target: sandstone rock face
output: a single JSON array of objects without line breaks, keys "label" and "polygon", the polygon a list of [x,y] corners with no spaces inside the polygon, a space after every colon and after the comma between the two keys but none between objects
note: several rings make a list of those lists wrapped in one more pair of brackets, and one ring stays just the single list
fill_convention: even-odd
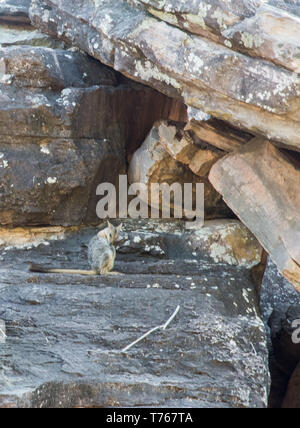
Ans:
[{"label": "sandstone rock face", "polygon": [[[297,36],[292,36],[299,33],[299,18],[293,14],[299,9],[297,5],[280,9],[285,6],[284,2],[247,1],[227,2],[212,0],[204,5],[202,1],[178,3],[172,0],[161,2],[151,1],[99,1],[85,0],[75,12],[72,1],[46,0],[33,0],[31,7],[31,21],[42,31],[78,46],[96,58],[135,80],[145,83],[172,97],[183,100],[186,104],[252,133],[266,136],[281,145],[300,151],[299,93],[298,54]],[[257,41],[256,29],[262,27],[262,38]],[[244,26],[250,27],[248,33],[243,30]],[[286,31],[281,34],[281,27]],[[236,45],[238,50],[232,50]]]},{"label": "sandstone rock face", "polygon": [[297,185],[300,181],[300,174],[299,163],[296,157],[291,157],[282,152],[267,141],[255,139],[242,148],[222,159],[213,166],[209,177],[215,188],[223,195],[224,199],[243,222],[255,235],[269,254],[284,276],[300,291],[300,232],[299,228],[300,220],[300,200]]},{"label": "sandstone rock face", "polygon": [[[125,158],[124,139],[118,116],[114,108],[116,97],[121,105],[122,92],[118,89],[114,92],[116,81],[114,73],[89,59],[83,54],[38,47],[11,47],[2,49],[0,96],[1,100],[0,115],[1,188],[0,221],[1,225],[46,224],[74,225],[96,220],[96,214],[92,207],[96,202],[95,190],[98,183],[104,180],[114,182],[119,172],[124,170]],[[92,112],[97,111],[99,106],[103,105],[102,118],[93,116]],[[109,119],[110,126],[105,126]]]},{"label": "sandstone rock face", "polygon": [[118,183],[118,174],[126,173],[126,153],[129,158],[150,130],[155,120],[162,119],[185,120],[187,108],[179,101],[173,100],[154,90],[120,77],[112,70],[77,49],[67,49],[65,44],[34,30],[26,20],[18,21],[28,13],[29,2],[1,3],[2,19],[0,23],[1,44],[0,51],[0,164],[1,185],[0,224],[12,226],[31,225],[63,225],[68,226],[99,222],[96,213],[96,187],[102,182]]},{"label": "sandstone rock face", "polygon": [[197,137],[202,141],[208,144],[216,147],[226,152],[229,152],[239,148],[255,137],[253,135],[239,130],[231,126],[227,123],[221,120],[215,119],[210,116],[204,117],[201,113],[199,116],[199,110],[193,109],[188,109],[188,113],[189,121],[185,128],[187,130],[191,130],[194,134]]},{"label": "sandstone rock face", "polygon": [[248,229],[239,220],[210,220],[205,222],[203,228],[189,232],[185,228],[184,222],[180,223],[174,220],[151,220],[146,223],[145,220],[131,220],[127,219],[125,229],[115,245],[119,253],[126,254],[146,255],[176,258],[178,257],[178,248],[172,244],[172,239],[180,239],[180,250],[185,256],[188,255],[196,262],[216,263],[221,264],[246,268],[250,269],[260,263],[262,258],[262,248],[258,242]]},{"label": "sandstone rock face", "polygon": [[251,55],[263,58],[283,66],[298,73],[300,70],[298,33],[300,29],[300,21],[296,15],[300,16],[300,5],[292,1],[290,5],[285,1],[259,0],[251,1],[241,0],[234,2],[228,2],[217,0],[209,0],[204,3],[200,0],[192,2],[185,2],[178,4],[177,0],[168,0],[161,2],[154,0],[129,0],[137,6],[144,6],[149,13],[156,17],[180,28],[223,44],[223,45]]},{"label": "sandstone rock face", "polygon": [[[1,225],[30,225],[53,224],[66,226],[99,221],[93,209],[96,204],[96,190],[97,182],[106,181],[114,182],[123,165],[117,147],[113,149],[109,141],[90,139],[80,139],[46,138],[40,139],[20,138],[0,137],[1,154],[0,167],[1,187],[0,221]],[[25,141],[26,145],[21,144]]]},{"label": "sandstone rock face", "polygon": [[[134,153],[129,167],[128,176],[130,184],[137,183],[142,183],[146,185],[149,193],[145,196],[140,197],[151,206],[155,207],[159,206],[160,210],[168,206],[167,202],[162,198],[156,199],[154,192],[151,192],[151,185],[166,183],[170,185],[176,183],[180,184],[183,190],[185,183],[204,183],[204,189],[205,213],[206,218],[213,218],[224,217],[231,215],[230,211],[223,202],[221,197],[214,189],[209,182],[207,176],[209,170],[212,164],[222,156],[221,152],[217,150],[208,150],[196,145],[191,137],[188,133],[184,133],[174,125],[169,125],[163,122],[157,122],[152,129],[142,146]],[[171,198],[171,215],[174,208],[173,200]],[[194,199],[197,197],[195,189],[193,187],[193,195]]]},{"label": "sandstone rock face", "polygon": [[30,24],[30,20],[28,15],[30,3],[30,0],[2,0],[0,3],[0,47],[3,47],[13,45],[21,45],[44,46],[51,48],[64,48],[64,43],[57,40],[45,34],[43,34],[35,29]]},{"label": "sandstone rock face", "polygon": [[[123,276],[92,277],[32,274],[27,269],[29,260],[48,266],[87,268],[86,244],[98,230],[81,226],[100,222],[96,215],[96,188],[102,181],[116,183],[119,174],[126,172],[126,159],[130,167],[130,181],[146,183],[205,183],[206,218],[228,217],[233,214],[207,179],[211,167],[225,162],[227,152],[240,153],[256,133],[273,138],[277,145],[300,150],[299,111],[298,47],[293,32],[298,30],[297,5],[278,0],[226,2],[219,0],[185,2],[144,0],[82,0],[79,5],[70,0],[1,0],[0,8],[0,329],[5,328],[6,337],[0,334],[0,407],[53,407],[142,406],[146,404],[155,407],[266,407],[269,389],[269,373],[265,329],[259,314],[259,302],[252,271],[262,264],[262,246],[238,220],[208,221],[201,230],[187,232],[184,222],[125,220],[124,231],[118,241],[116,268]],[[128,353],[121,352],[122,348],[153,327],[167,320],[178,304],[181,309],[167,330],[151,335]],[[279,235],[287,239],[290,259],[299,256],[287,231]],[[291,28],[280,35],[272,30],[281,25]],[[32,21],[39,29],[32,28],[27,17],[30,2]],[[286,163],[297,172],[296,157]],[[257,29],[262,33],[262,42],[255,37]],[[273,147],[279,158],[286,156]]]},{"label": "sandstone rock face", "polygon": [[283,402],[282,408],[300,408],[300,393],[299,395],[300,389],[300,363],[299,363],[295,370],[289,383],[287,392],[285,398]]},{"label": "sandstone rock face", "polygon": [[269,398],[269,408],[281,408],[291,376],[299,361],[300,352],[299,345],[292,342],[292,335],[294,331],[292,324],[296,319],[300,317],[300,293],[281,275],[276,266],[269,257],[263,279],[261,289],[261,302],[260,300],[261,315],[265,325],[268,339],[269,357],[269,364],[272,383]]},{"label": "sandstone rock face", "polygon": [[202,141],[196,138],[188,132],[184,132],[177,126],[165,122],[161,122],[156,125],[160,140],[160,143],[169,154],[176,160],[188,166],[193,173],[201,177],[207,176],[213,164],[217,162],[224,154],[224,153],[212,147],[203,146]]},{"label": "sandstone rock face", "polygon": [[[27,272],[28,260],[38,260],[45,265],[86,267],[86,244],[99,229],[87,230],[71,235],[62,241],[55,241],[26,250],[1,251],[0,320],[5,323],[7,339],[0,347],[0,359],[2,370],[0,378],[0,407],[125,407],[129,406],[176,407],[266,407],[269,388],[268,360],[264,327],[257,311],[258,302],[248,267],[242,263],[237,266],[215,261],[203,247],[196,258],[188,241],[193,240],[194,232],[184,232],[184,223],[130,221],[124,224],[123,238],[128,241],[126,254],[117,253],[116,269],[124,274],[119,277],[113,275],[94,277],[32,274]],[[180,310],[166,331],[157,331],[125,353],[120,351],[151,328],[166,321],[180,304]],[[149,246],[156,245],[164,249],[165,255],[144,252],[143,242],[145,236]],[[212,231],[208,228],[208,238]]]}]

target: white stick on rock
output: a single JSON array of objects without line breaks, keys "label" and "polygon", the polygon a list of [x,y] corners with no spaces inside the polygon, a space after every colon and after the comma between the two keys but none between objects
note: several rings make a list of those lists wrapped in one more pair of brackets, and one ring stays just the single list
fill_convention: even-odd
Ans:
[{"label": "white stick on rock", "polygon": [[155,331],[160,329],[165,330],[176,316],[180,309],[180,305],[178,305],[176,309],[169,319],[164,324],[153,328],[147,332],[139,338],[124,348],[123,348],[121,352],[126,352],[139,342]]}]

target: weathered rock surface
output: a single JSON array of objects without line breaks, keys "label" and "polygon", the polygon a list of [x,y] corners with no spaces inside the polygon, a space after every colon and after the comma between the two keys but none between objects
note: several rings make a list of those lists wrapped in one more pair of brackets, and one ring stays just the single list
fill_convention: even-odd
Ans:
[{"label": "weathered rock surface", "polygon": [[[175,126],[169,126],[161,122],[157,122],[140,148],[135,152],[129,165],[128,178],[130,184],[137,183],[141,183],[146,185],[148,190],[147,194],[140,193],[140,199],[150,206],[161,210],[169,208],[169,202],[161,195],[158,197],[151,187],[152,184],[159,184],[166,183],[171,186],[174,183],[181,185],[183,191],[185,183],[204,183],[204,192],[205,212],[206,218],[220,218],[230,216],[231,212],[222,200],[221,196],[215,190],[208,181],[207,175],[211,165],[223,155],[218,150],[208,150],[196,145],[188,134],[183,135],[179,129]],[[176,199],[171,197],[170,201],[171,215],[176,208]],[[194,187],[193,189],[193,198],[199,198]],[[182,205],[180,205],[181,211],[181,217],[183,216],[182,211]]]},{"label": "weathered rock surface", "polygon": [[266,327],[269,351],[269,361],[271,377],[272,381],[269,399],[269,406],[272,408],[281,408],[291,376],[299,360],[299,345],[293,343],[292,338],[293,330],[291,327],[292,323],[299,317],[300,299],[300,294],[296,290],[279,272],[275,264],[269,258],[264,276],[261,289],[261,298],[260,305],[262,318]]},{"label": "weathered rock surface", "polygon": [[289,306],[284,314],[274,311],[269,321],[271,327],[273,350],[274,348],[274,357],[278,366],[286,375],[290,377],[300,361],[300,343],[294,343],[293,338],[294,333],[299,326],[293,328],[293,324],[296,320],[300,320],[300,304],[296,305],[289,305]]},{"label": "weathered rock surface", "polygon": [[282,152],[266,140],[255,139],[242,148],[220,160],[213,167],[210,173],[210,181],[218,191],[222,194],[224,199],[241,220],[254,234],[269,254],[283,275],[300,291],[300,249],[299,245],[300,237],[300,199],[297,189],[297,185],[300,181],[300,174],[299,163],[296,157],[291,157]]},{"label": "weathered rock surface", "polygon": [[5,249],[17,248],[21,249],[32,248],[33,246],[37,246],[43,243],[46,245],[48,241],[55,240],[65,239],[66,236],[72,232],[75,232],[79,230],[78,226],[65,227],[59,226],[51,226],[45,227],[21,227],[12,229],[4,227],[0,227],[0,246],[4,246]]},{"label": "weathered rock surface", "polygon": [[160,143],[164,148],[174,159],[187,166],[195,174],[201,177],[207,176],[213,164],[217,162],[225,153],[216,149],[212,146],[209,147],[207,144],[203,144],[201,140],[191,133],[182,129],[177,125],[166,122],[160,122],[155,125],[157,129],[160,140]]},{"label": "weathered rock surface", "polygon": [[[291,69],[297,70],[298,41],[288,33],[299,27],[299,18],[275,7],[266,5],[264,1],[252,2],[241,1],[231,4],[214,0],[204,5],[201,1],[179,3],[171,0],[166,2],[146,1],[127,2],[124,0],[117,3],[107,0],[97,1],[85,0],[80,9],[74,9],[72,1],[46,0],[33,0],[30,11],[32,21],[40,30],[79,47],[91,55],[131,78],[147,84],[172,97],[183,100],[186,104],[255,134],[263,135],[285,146],[300,151],[299,93],[299,74],[270,62],[289,64]],[[233,50],[206,37],[214,33],[219,43],[218,32],[229,31],[244,20],[251,19],[255,21],[255,15],[261,13],[260,5],[280,16],[277,22],[273,16],[268,21],[265,50],[271,52],[267,60],[249,56],[248,53],[260,55],[250,29],[249,37],[243,33],[245,41],[239,48],[246,49],[247,55]],[[282,37],[284,45],[281,52],[278,47],[281,43],[279,33],[282,21],[290,23]],[[268,35],[272,32],[272,19],[276,21],[273,40],[268,40]],[[204,17],[212,30],[203,34]],[[222,36],[229,47],[234,43]],[[181,9],[187,20],[180,19]],[[195,34],[195,28],[201,30],[200,35]],[[191,21],[192,28],[183,24]],[[178,22],[182,22],[182,28],[177,28]],[[146,4],[146,9],[138,7]],[[271,49],[277,49],[273,55]],[[153,12],[160,17],[153,17]]]},{"label": "weathered rock surface", "polygon": [[31,26],[28,14],[29,12],[30,0],[2,0],[0,3],[0,47],[3,47],[13,45],[21,45],[44,46],[51,48],[64,48],[64,43],[45,34],[43,34]]},{"label": "weathered rock surface", "polygon": [[[125,94],[118,88],[114,72],[104,67],[80,53],[37,47],[12,47],[2,49],[0,96],[1,100],[0,113],[1,200],[0,207],[0,224],[6,225],[43,224],[71,225],[80,224],[86,221],[98,221],[92,205],[96,206],[96,186],[102,181],[115,182],[119,172],[125,170],[125,140],[119,121],[121,112],[114,109],[115,97],[120,103]],[[93,117],[92,111],[98,111],[99,106],[99,117]]]},{"label": "weathered rock surface", "polygon": [[1,0],[0,5],[0,21],[11,22],[16,23],[29,24],[30,20],[28,16],[28,12],[30,4],[30,0]]},{"label": "weathered rock surface", "polygon": [[286,395],[282,405],[282,408],[300,408],[300,393],[299,395],[300,389],[300,363],[299,363],[296,368],[293,374],[289,383]]},{"label": "weathered rock surface", "polygon": [[227,122],[213,118],[212,116],[201,113],[199,110],[192,108],[188,108],[187,111],[189,121],[184,129],[189,130],[193,132],[196,137],[208,144],[226,152],[230,152],[241,147],[255,137],[248,133],[231,126]]},{"label": "weathered rock surface", "polygon": [[[5,323],[7,339],[0,347],[1,372],[0,377],[0,407],[58,407],[131,406],[180,407],[266,407],[269,387],[269,378],[264,327],[257,313],[257,299],[249,270],[245,265],[233,266],[226,263],[214,262],[203,246],[201,258],[195,258],[191,247],[188,243],[194,232],[184,232],[181,223],[131,221],[124,228],[125,238],[134,244],[148,234],[148,244],[151,236],[154,245],[158,230],[160,238],[155,244],[164,247],[165,256],[154,257],[134,247],[125,254],[118,253],[115,269],[124,273],[120,276],[92,277],[32,274],[27,272],[28,261],[33,260],[48,265],[87,267],[86,244],[95,230],[90,230],[71,236],[63,241],[56,241],[27,250],[1,250],[0,317]],[[125,353],[120,351],[151,328],[166,321],[178,305],[181,309],[166,331],[157,331]],[[212,234],[209,227],[207,238]]]},{"label": "weathered rock surface", "polygon": [[19,88],[44,89],[50,89],[57,92],[66,88],[88,88],[94,86],[118,86],[117,78],[115,73],[107,67],[99,65],[99,62],[92,59],[81,53],[67,50],[57,49],[53,50],[45,47],[19,46],[12,46],[12,47],[0,49],[1,60],[2,82],[5,76],[10,76],[13,86]]},{"label": "weathered rock surface", "polygon": [[254,1],[239,0],[232,3],[218,0],[209,0],[204,3],[200,0],[192,2],[185,2],[178,4],[177,0],[168,0],[161,2],[154,0],[129,0],[137,6],[145,6],[148,12],[162,20],[185,30],[221,43],[226,46],[248,54],[269,60],[298,73],[300,69],[299,52],[300,47],[297,35],[300,30],[300,7],[297,2],[273,1],[258,0]]},{"label": "weathered rock surface", "polygon": [[[0,175],[1,185],[0,224],[5,225],[33,225],[52,224],[69,226],[87,223],[98,222],[95,211],[97,201],[96,188],[100,181],[115,182],[118,175],[124,166],[124,161],[120,156],[120,151],[117,146],[113,147],[109,140],[83,139],[36,139],[21,137],[13,138],[0,136]],[[26,145],[22,144],[25,139]]]},{"label": "weathered rock surface", "polygon": [[83,223],[99,223],[96,213],[96,187],[102,182],[117,183],[119,174],[126,173],[126,153],[129,158],[145,137],[156,119],[186,120],[186,109],[183,104],[151,89],[127,80],[77,49],[61,49],[64,44],[36,31],[29,24],[15,25],[12,19],[22,6],[22,16],[28,12],[29,3],[24,2],[15,9],[12,4],[7,5],[7,20],[0,27],[1,40],[0,59],[0,168],[1,182],[0,225],[79,225]]},{"label": "weathered rock surface", "polygon": [[[261,308],[262,316],[266,324],[269,322],[269,327],[275,336],[281,328],[281,320],[286,318],[286,315],[290,306],[300,306],[300,293],[284,278],[283,278],[278,269],[271,259],[269,258],[263,280],[261,292]],[[275,317],[273,316],[271,322],[269,317],[275,314]]]},{"label": "weathered rock surface", "polygon": [[[131,254],[159,256],[163,257],[168,256],[175,259],[180,257],[183,254],[198,261],[208,260],[211,263],[223,263],[233,266],[245,267],[250,269],[260,263],[262,256],[262,248],[258,242],[248,229],[239,220],[216,220],[206,221],[202,228],[188,233],[184,227],[184,223],[172,222],[165,222],[161,220],[151,220],[151,222],[145,224],[145,220],[126,220],[126,232],[123,232],[116,245],[118,252]],[[181,241],[179,248],[172,244],[172,239]],[[171,236],[166,240],[166,233]],[[180,238],[183,234],[184,238]]]}]

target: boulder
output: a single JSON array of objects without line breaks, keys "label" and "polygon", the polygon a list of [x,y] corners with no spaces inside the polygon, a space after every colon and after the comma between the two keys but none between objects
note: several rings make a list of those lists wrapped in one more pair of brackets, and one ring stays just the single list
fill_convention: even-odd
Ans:
[{"label": "boulder", "polygon": [[300,409],[300,363],[299,363],[296,368],[293,374],[289,383],[288,387],[282,406],[282,408],[296,408]]},{"label": "boulder", "polygon": [[177,125],[164,122],[156,124],[160,140],[160,143],[169,154],[176,160],[189,167],[193,173],[201,177],[207,176],[213,164],[219,160],[224,154],[223,152],[216,149],[212,146],[208,146],[188,131],[184,131]]},{"label": "boulder", "polygon": [[[202,228],[188,232],[185,228],[183,223],[181,224],[176,221],[164,220],[152,220],[145,224],[145,220],[139,220],[127,219],[125,224],[126,232],[124,231],[118,240],[116,246],[118,252],[123,254],[148,255],[164,258],[174,258],[178,257],[178,250],[186,257],[191,258],[194,262],[198,261],[202,263],[215,263],[246,268],[250,269],[260,264],[262,257],[262,248],[258,242],[248,229],[239,220],[209,220],[205,222]],[[173,245],[176,239],[177,245]],[[180,240],[180,246],[178,246]]]},{"label": "boulder", "polygon": [[260,139],[255,139],[246,145],[218,161],[212,168],[209,178],[216,190],[221,193],[225,201],[248,228],[252,231],[276,264],[283,275],[300,291],[300,249],[299,245],[300,237],[299,229],[300,217],[300,199],[297,189],[297,185],[300,181],[300,172],[298,159],[281,151],[266,140]]},{"label": "boulder", "polygon": [[[300,151],[300,130],[299,111],[297,106],[300,91],[299,76],[293,71],[273,63],[274,55],[268,60],[233,50],[230,40],[224,45],[219,43],[218,32],[229,29],[243,20],[253,17],[258,9],[265,1],[252,2],[240,1],[233,4],[226,2],[214,0],[204,5],[201,1],[180,3],[172,1],[158,3],[149,1],[100,1],[84,0],[80,9],[74,9],[72,0],[32,0],[30,14],[33,24],[42,31],[80,48],[101,61],[133,79],[151,86],[174,98],[182,100],[188,105],[254,134],[262,135],[295,150]],[[207,33],[195,34],[180,19],[181,7],[184,14],[196,22],[195,27],[204,26],[202,16],[207,16],[212,30],[208,34],[217,33],[216,38],[206,38]],[[290,14],[289,21],[298,28],[298,18]],[[288,51],[290,39],[284,41],[283,51]],[[297,48],[291,56],[292,62],[297,60]],[[289,14],[275,8],[276,12],[285,16]],[[171,22],[165,22],[167,16],[171,17]],[[166,6],[166,14],[160,11]],[[180,20],[184,28],[178,28]],[[153,10],[159,11],[153,17]],[[146,3],[146,8],[139,7]]]},{"label": "boulder", "polygon": [[144,6],[149,13],[158,18],[182,29],[207,38],[239,51],[268,60],[298,73],[300,69],[299,52],[299,41],[297,37],[300,30],[300,8],[298,2],[291,2],[266,0],[252,1],[240,0],[232,3],[218,0],[209,0],[204,3],[200,0],[192,2],[183,2],[179,4],[176,0],[167,0],[161,3],[154,0],[131,0],[137,7]]},{"label": "boulder", "polygon": [[187,114],[183,104],[151,89],[119,77],[115,72],[82,52],[51,47],[11,45],[0,49],[0,165],[1,185],[0,224],[4,226],[55,225],[73,226],[85,223],[99,223],[96,213],[96,188],[102,182],[118,183],[118,175],[126,173],[126,151],[128,158],[144,139],[155,120],[162,118],[179,120]]},{"label": "boulder", "polygon": [[212,117],[194,108],[188,107],[187,112],[188,118],[188,122],[185,127],[185,130],[192,131],[195,136],[202,141],[223,151],[230,152],[239,148],[254,138],[254,135],[232,126],[227,122]]},{"label": "boulder", "polygon": [[[140,198],[147,204],[162,211],[165,206],[166,210],[170,204],[160,196],[158,201],[154,192],[151,192],[151,185],[166,183],[170,186],[175,183],[180,184],[183,191],[185,183],[204,183],[204,192],[205,214],[206,218],[220,218],[231,215],[230,211],[223,202],[221,197],[210,184],[206,175],[212,163],[221,156],[216,152],[210,152],[196,147],[191,140],[183,142],[183,137],[178,136],[179,141],[176,136],[176,127],[169,127],[158,121],[154,126],[146,139],[142,145],[134,154],[130,163],[128,173],[129,184],[140,183],[145,184],[148,190],[146,195],[140,193]],[[186,164],[190,162],[195,171],[201,172],[201,166],[203,171],[202,176],[196,175]],[[174,201],[171,197],[171,215],[174,215]],[[193,164],[193,161],[196,156],[203,161]],[[196,193],[195,186],[193,186],[193,200],[195,203]],[[213,159],[206,157],[210,153],[214,153]],[[176,158],[180,159],[180,163]]]},{"label": "boulder", "polygon": [[87,88],[98,85],[105,86],[118,86],[116,73],[107,67],[99,65],[99,62],[81,53],[60,49],[53,49],[45,47],[31,46],[17,46],[13,46],[0,49],[0,68],[1,72],[0,79],[5,82],[5,76],[9,76],[13,87],[22,88],[38,89],[41,90],[46,89],[58,92],[66,88]]},{"label": "boulder", "polygon": [[261,315],[265,325],[268,339],[269,355],[269,362],[271,378],[271,388],[269,398],[269,408],[281,408],[287,389],[290,378],[299,360],[299,345],[293,343],[292,338],[293,330],[291,326],[294,320],[300,316],[298,315],[300,306],[300,294],[280,273],[275,265],[269,257],[267,264],[261,287],[261,294],[260,305]]},{"label": "boulder", "polygon": [[107,140],[101,139],[72,139],[56,138],[8,137],[0,136],[0,179],[1,183],[0,224],[8,226],[31,225],[78,225],[83,223],[100,222],[96,215],[96,186],[103,181],[115,183],[119,173],[124,167],[124,157],[120,156],[120,148]]},{"label": "boulder", "polygon": [[192,233],[188,243],[195,257],[203,259],[205,254],[209,256],[211,261],[227,264],[233,266],[252,268],[260,263],[262,258],[262,247],[249,230],[238,220],[225,220],[213,220],[205,222],[204,227]]},{"label": "boulder", "polygon": [[119,174],[125,171],[125,124],[120,124],[121,111],[116,111],[115,104],[122,104],[121,98],[126,97],[127,90],[122,91],[117,85],[117,80],[114,72],[90,59],[85,54],[41,47],[12,47],[1,49],[0,120],[0,163],[1,187],[0,224],[9,226],[30,225],[77,225],[87,222],[99,222],[96,213],[96,186],[103,181],[116,182]]}]

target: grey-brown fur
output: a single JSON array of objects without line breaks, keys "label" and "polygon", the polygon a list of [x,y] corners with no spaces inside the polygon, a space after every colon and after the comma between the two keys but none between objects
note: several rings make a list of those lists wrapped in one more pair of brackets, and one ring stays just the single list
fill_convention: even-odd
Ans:
[{"label": "grey-brown fur", "polygon": [[114,245],[113,245],[119,233],[120,227],[116,228],[109,223],[108,222],[108,227],[99,233],[94,237],[91,240],[88,247],[88,259],[91,269],[101,274],[105,274],[111,271],[113,268],[116,255],[116,251]]}]

